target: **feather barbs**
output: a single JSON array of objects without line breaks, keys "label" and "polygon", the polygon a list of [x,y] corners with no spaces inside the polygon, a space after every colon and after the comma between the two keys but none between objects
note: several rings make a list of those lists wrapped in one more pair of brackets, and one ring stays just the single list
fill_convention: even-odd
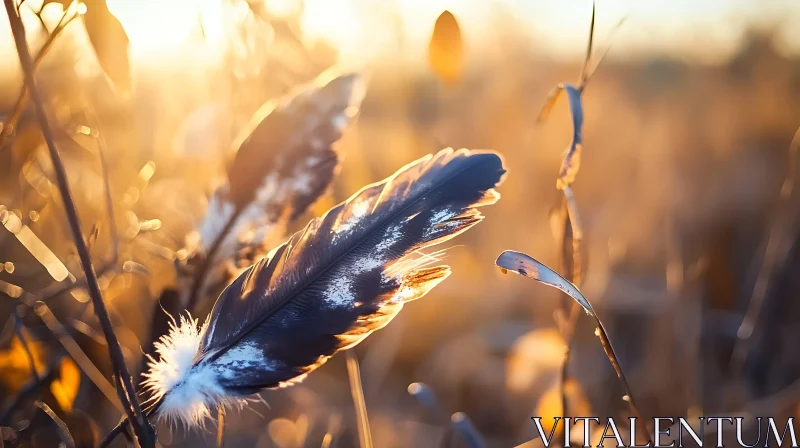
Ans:
[{"label": "feather barbs", "polygon": [[[419,299],[450,275],[450,267],[440,264],[443,250],[425,254],[425,250],[464,232],[484,219],[478,208],[496,202],[499,196],[494,189],[506,176],[501,157],[494,152],[445,149],[406,165],[389,178],[366,186],[306,226],[245,271],[222,292],[201,331],[193,320],[183,319],[157,347],[161,360],[152,362],[145,383],[159,404],[159,412],[192,425],[205,418],[213,406],[235,404],[242,397],[260,390],[294,384],[327,361],[334,353],[357,345],[371,333],[386,326],[408,302]],[[183,410],[172,409],[177,402],[185,402]],[[169,369],[161,362],[181,364]]]},{"label": "feather barbs", "polygon": [[[215,190],[209,200],[205,215],[197,227],[185,240],[190,263],[213,265],[204,276],[204,285],[222,287],[230,278],[227,269],[249,264],[264,255],[264,246],[276,243],[275,237],[283,234],[287,224],[301,215],[328,189],[338,167],[339,157],[334,145],[343,135],[345,130],[356,118],[365,93],[365,81],[359,73],[341,72],[334,68],[325,72],[309,83],[298,87],[283,97],[267,101],[255,113],[232,145],[233,157],[228,168],[227,182]],[[205,295],[205,288],[199,288],[199,295]]]}]

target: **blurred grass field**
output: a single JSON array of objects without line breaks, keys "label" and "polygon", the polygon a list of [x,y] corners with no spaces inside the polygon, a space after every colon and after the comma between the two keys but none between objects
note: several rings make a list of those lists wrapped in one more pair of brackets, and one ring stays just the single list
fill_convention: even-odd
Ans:
[{"label": "blurred grass field", "polygon": [[[645,416],[687,416],[731,412],[773,396],[800,379],[800,324],[797,192],[785,208],[778,196],[789,169],[789,146],[800,123],[800,58],[777,48],[778,38],[762,27],[751,29],[727,60],[708,62],[657,53],[624,59],[606,34],[598,34],[598,53],[612,46],[584,95],[585,129],[581,172],[573,188],[583,219],[588,264],[583,290],[603,319]],[[529,417],[561,415],[556,385],[564,344],[552,318],[562,299],[556,291],[514,276],[503,276],[492,262],[505,248],[525,252],[556,268],[560,249],[551,229],[551,213],[562,201],[554,181],[572,130],[566,102],[557,105],[546,124],[535,123],[549,90],[560,82],[577,79],[581,58],[557,58],[533,45],[521,22],[487,24],[483,43],[465,27],[465,62],[457,83],[442,83],[421,55],[411,58],[402,36],[379,58],[362,61],[370,76],[359,118],[335,147],[345,156],[333,188],[290,232],[371,182],[382,179],[407,163],[446,146],[498,150],[509,168],[499,201],[475,229],[454,240],[444,259],[454,274],[422,300],[409,305],[397,319],[357,347],[375,447],[467,446],[447,432],[447,423],[425,411],[405,390],[415,380],[429,384],[447,412],[465,411],[492,447],[518,446],[537,435]],[[154,303],[163,288],[176,282],[172,259],[204,211],[206,197],[222,174],[235,131],[261,103],[309,80],[337,60],[336,45],[308,44],[301,50],[273,24],[250,16],[240,4],[223,30],[224,64],[209,64],[199,43],[183,46],[180,57],[143,61],[132,51],[128,78],[103,74],[120,47],[95,52],[81,20],[68,26],[40,67],[38,80],[45,92],[85,231],[99,228],[91,250],[97,267],[111,256],[108,226],[115,225],[120,235],[119,269],[100,278],[129,367],[138,369]],[[0,152],[0,323],[0,406],[6,406],[31,379],[28,357],[15,334],[12,316],[22,290],[36,293],[52,285],[60,263],[76,279],[82,276],[42,139],[31,108]],[[262,393],[263,400],[227,419],[226,446],[319,447],[328,432],[337,447],[357,446],[355,419],[343,357],[339,355],[296,387]],[[55,369],[57,379],[41,398],[59,405],[68,426],[103,435],[121,415],[70,357],[43,318],[21,306],[26,335],[41,375]],[[626,416],[621,390],[587,319],[580,319],[574,342],[568,391],[575,415]],[[47,305],[101,373],[110,375],[109,356],[86,293],[79,289],[54,297]],[[773,221],[785,218],[782,260],[775,266],[741,374],[730,368],[731,354],[756,281]],[[160,428],[162,446],[213,446],[213,431],[187,433]],[[105,216],[97,131],[104,135],[115,215],[113,224]],[[9,117],[21,83],[11,68],[0,79],[0,122]],[[789,397],[769,415],[800,417],[800,397]],[[31,419],[31,410],[23,406],[0,425],[10,427]],[[30,446],[53,446],[53,432],[44,431]],[[23,238],[25,226],[47,250]],[[578,41],[588,36],[587,14],[576,20],[585,25]],[[390,12],[374,20],[391,27]],[[41,261],[48,251],[61,261]],[[5,67],[17,64],[12,52]]]}]

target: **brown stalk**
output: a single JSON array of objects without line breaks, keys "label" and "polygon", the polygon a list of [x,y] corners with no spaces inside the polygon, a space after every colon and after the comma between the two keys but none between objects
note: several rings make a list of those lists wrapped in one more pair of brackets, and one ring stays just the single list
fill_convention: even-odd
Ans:
[{"label": "brown stalk", "polygon": [[224,440],[226,420],[226,414],[224,406],[219,406],[217,414],[217,423],[218,425],[216,439],[216,444],[217,448],[222,448],[224,445]]},{"label": "brown stalk", "polygon": [[[556,186],[564,193],[562,222],[561,243],[562,272],[565,278],[577,285],[582,285],[584,274],[582,243],[583,239],[583,231],[576,201],[571,186],[579,170],[583,139],[583,112],[582,96],[590,79],[610,48],[609,46],[591,70],[589,66],[592,58],[596,13],[596,4],[593,4],[587,48],[577,85],[561,84],[550,92],[540,112],[537,123],[544,122],[562,94],[566,92],[570,106],[570,111],[573,123],[573,139],[564,157]],[[560,329],[565,343],[565,351],[560,370],[560,395],[563,415],[568,415],[568,402],[565,389],[568,378],[568,366],[571,355],[571,343],[577,322],[580,316],[579,309],[576,303],[566,300],[562,301],[562,317],[566,319]],[[565,443],[566,428],[563,428],[558,437]],[[624,18],[612,29],[613,34],[624,22]]]},{"label": "brown stalk", "polygon": [[116,376],[122,387],[117,389],[117,394],[123,404],[138,443],[144,447],[153,447],[155,440],[153,431],[136,398],[136,393],[131,376],[125,364],[123,356],[103,301],[102,295],[82,233],[76,207],[70,190],[65,167],[56,148],[54,134],[49,122],[42,98],[35,81],[35,67],[25,37],[24,26],[12,0],[4,0],[12,32],[29,94],[34,105],[36,113],[53,165],[59,190],[63,200],[68,222],[82,267],[85,272],[89,294],[108,345],[110,357]]},{"label": "brown stalk", "polygon": [[350,386],[355,408],[358,426],[359,446],[362,448],[373,448],[372,440],[365,401],[362,384],[360,376],[359,365],[354,351],[351,349],[346,351],[346,361]]},{"label": "brown stalk", "polygon": [[[577,88],[567,85],[559,85],[550,93],[539,115],[539,123],[543,122],[548,116],[562,92],[567,92],[573,124],[573,139],[563,159],[556,187],[564,193],[561,240],[562,272],[569,281],[580,286],[583,280],[583,253],[582,249],[583,231],[577,205],[571,186],[579,170],[582,145],[583,108],[582,103],[582,93],[591,75],[589,68],[593,46],[596,10],[595,4],[593,4],[587,49]],[[568,377],[568,367],[571,356],[571,343],[580,314],[578,304],[564,299],[561,310],[563,316],[566,320],[561,327],[562,337],[565,344],[564,356],[560,367],[559,388],[562,416],[569,415],[566,388]],[[566,426],[564,425],[558,435],[557,443],[566,444]]]}]

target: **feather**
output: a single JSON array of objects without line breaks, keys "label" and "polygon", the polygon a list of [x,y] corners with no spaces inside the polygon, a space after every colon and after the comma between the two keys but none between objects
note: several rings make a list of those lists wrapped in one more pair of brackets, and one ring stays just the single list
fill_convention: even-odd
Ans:
[{"label": "feather", "polygon": [[385,180],[364,187],[353,196],[310,223],[241,274],[221,293],[201,330],[189,319],[183,319],[157,347],[161,360],[152,360],[144,384],[160,417],[190,425],[203,421],[215,406],[230,405],[259,390],[291,385],[326,362],[335,352],[355,346],[374,331],[386,326],[407,302],[420,298],[450,274],[449,266],[431,266],[439,261],[436,254],[421,255],[420,250],[442,243],[474,226],[484,218],[477,207],[495,203],[500,195],[493,189],[502,181],[505,172],[500,155],[492,152],[447,149],[410,163]]},{"label": "feather", "polygon": [[[360,76],[354,73],[338,74],[333,71],[326,71],[308,85],[300,87],[277,102],[269,101],[256,112],[238,140],[238,150],[228,170],[228,190],[225,198],[240,208],[255,200],[263,202],[261,187],[265,186],[264,173],[273,171],[279,177],[291,177],[304,165],[325,168],[332,173],[329,160],[337,157],[330,146],[341,137],[344,130],[357,111],[364,94],[364,88]],[[293,218],[300,214],[327,185],[327,180],[301,175],[293,180],[297,191],[302,192],[290,198]],[[274,153],[272,160],[264,155]]]},{"label": "feather", "polygon": [[[187,248],[194,257],[212,252],[216,260],[227,260],[235,262],[237,253],[240,248],[259,244],[269,236],[282,231],[286,224],[300,215],[327,190],[334,176],[339,159],[333,145],[356,115],[365,91],[361,77],[354,73],[339,74],[328,70],[308,85],[303,86],[276,101],[268,101],[254,115],[233,146],[238,149],[228,169],[228,181],[214,192],[209,201],[206,214],[196,231],[187,238]],[[224,269],[216,269],[206,275],[206,284],[219,283]],[[189,264],[197,264],[197,260],[190,260]],[[215,263],[220,268],[225,264]]]}]

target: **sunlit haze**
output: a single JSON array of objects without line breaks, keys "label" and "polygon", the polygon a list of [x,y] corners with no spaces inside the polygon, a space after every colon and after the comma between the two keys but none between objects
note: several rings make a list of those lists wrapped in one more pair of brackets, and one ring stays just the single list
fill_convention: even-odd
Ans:
[{"label": "sunlit haze", "polygon": [[[531,44],[558,57],[572,58],[584,50],[592,2],[584,0],[306,0],[302,23],[305,37],[323,39],[337,45],[344,61],[357,63],[398,54],[420,54],[436,16],[444,9],[450,9],[460,21],[468,44],[476,50],[493,44],[493,37],[503,30],[503,24],[510,20],[530,35]],[[613,44],[610,57],[623,57],[656,52],[663,52],[713,61],[723,58],[735,48],[748,25],[777,27],[780,42],[790,49],[789,42],[800,42],[800,3],[780,0],[728,0],[640,2],[633,0],[598,0],[597,5],[598,45]],[[131,38],[133,54],[168,53],[178,45],[198,35],[201,21],[210,43],[218,29],[222,9],[219,0],[108,0],[109,7],[121,20]],[[267,1],[270,10],[292,14],[296,2],[291,0]],[[623,17],[627,20],[609,43],[603,40]]]}]

